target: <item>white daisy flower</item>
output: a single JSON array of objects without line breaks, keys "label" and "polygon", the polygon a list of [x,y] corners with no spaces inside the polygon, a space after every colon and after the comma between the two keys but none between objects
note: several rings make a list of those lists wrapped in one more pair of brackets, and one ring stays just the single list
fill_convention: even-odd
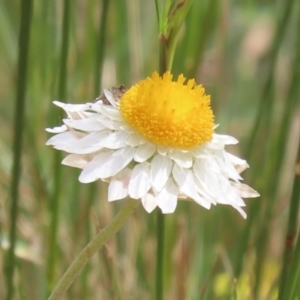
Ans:
[{"label": "white daisy flower", "polygon": [[181,74],[176,81],[172,81],[172,76],[169,71],[161,77],[156,73],[127,90],[123,87],[104,90],[103,94],[92,103],[80,104],[66,104],[54,100],[54,104],[65,110],[69,118],[63,120],[64,125],[46,130],[55,134],[46,144],[70,154],[61,163],[82,169],[79,179],[81,183],[89,183],[99,179],[109,182],[108,200],[112,201],[130,197],[134,199],[140,199],[146,211],[150,213],[158,206],[165,213],[174,213],[178,199],[191,199],[207,209],[216,204],[225,204],[233,206],[246,219],[246,215],[242,208],[245,204],[242,198],[259,197],[258,193],[247,185],[241,183],[240,173],[249,167],[246,161],[226,152],[224,146],[239,143],[234,137],[214,133],[215,126],[213,113],[210,107],[210,96],[206,95],[203,87],[190,80],[184,85],[185,79]]}]

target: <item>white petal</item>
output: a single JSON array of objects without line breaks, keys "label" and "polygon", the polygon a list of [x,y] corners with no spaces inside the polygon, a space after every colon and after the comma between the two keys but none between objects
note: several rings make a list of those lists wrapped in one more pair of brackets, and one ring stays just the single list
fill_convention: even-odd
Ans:
[{"label": "white petal", "polygon": [[121,130],[121,127],[125,124],[123,123],[125,122],[121,121],[114,120],[104,116],[100,116],[102,117],[98,117],[99,122],[101,122],[104,127],[114,130]]},{"label": "white petal", "polygon": [[215,150],[224,149],[225,145],[224,147],[224,144],[218,143],[208,142],[205,144],[208,149],[211,150]]},{"label": "white petal", "polygon": [[74,142],[78,141],[80,138],[80,134],[73,133],[73,132],[68,131],[56,135],[50,138],[46,143],[46,145],[51,145],[55,148],[61,150],[65,150],[68,146]]},{"label": "white petal", "polygon": [[95,156],[91,162],[84,168],[79,178],[79,182],[85,183],[92,182],[100,178],[101,179],[107,178],[115,175],[116,174],[129,164],[132,159],[134,155],[135,150],[130,147],[125,147],[115,151],[103,151]]},{"label": "white petal", "polygon": [[106,162],[110,160],[114,152],[114,151],[103,150],[103,151],[96,155],[87,165],[83,170],[80,175],[79,177],[79,181],[83,183],[88,183],[96,181],[97,179],[101,178],[98,174],[99,169],[103,168]]},{"label": "white petal", "polygon": [[247,164],[246,160],[240,159],[240,158],[229,153],[228,154],[229,158],[233,165],[243,165]]},{"label": "white petal", "polygon": [[218,188],[219,183],[218,182],[218,176],[208,168],[206,161],[206,159],[197,159],[194,164],[193,166],[193,170],[195,175],[199,180],[201,184],[205,189],[208,194],[214,199],[220,197],[219,186]]},{"label": "white petal", "polygon": [[[91,103],[87,103],[88,107],[87,111],[88,110],[89,111],[93,111],[98,113],[102,113],[102,108],[104,105],[100,102],[95,102]],[[86,113],[85,111],[84,113]]]},{"label": "white petal", "polygon": [[147,142],[140,134],[132,134],[126,142],[127,145],[134,147],[136,147],[143,144]]},{"label": "white petal", "polygon": [[214,134],[213,133],[213,138],[212,142],[217,144],[222,143],[220,144],[226,145],[237,144],[238,142],[239,141],[235,138],[231,136],[226,135]]},{"label": "white petal", "polygon": [[172,160],[167,156],[165,156],[158,154],[152,159],[151,164],[151,184],[154,189],[154,190],[159,192],[163,188],[167,181],[170,175],[172,168]]},{"label": "white petal", "polygon": [[84,157],[85,156],[75,154],[71,154],[69,155],[63,159],[62,164],[65,165],[82,169],[87,165],[89,161]]},{"label": "white petal", "polygon": [[121,127],[120,129],[132,134],[135,134],[136,132],[134,128],[124,122],[124,123]]},{"label": "white petal", "polygon": [[149,193],[146,194],[146,195],[142,197],[141,201],[142,201],[143,206],[148,213],[151,213],[157,206],[156,198],[155,198],[153,194]]},{"label": "white petal", "polygon": [[207,148],[205,146],[201,145],[200,147],[195,148],[191,150],[192,155],[197,158],[205,158],[211,155],[211,154]]},{"label": "white petal", "polygon": [[124,122],[123,119],[123,118],[119,110],[111,106],[107,105],[102,105],[101,108],[101,112],[106,116],[113,120],[117,121],[121,121]]},{"label": "white petal", "polygon": [[57,106],[62,108],[67,112],[77,112],[87,110],[89,109],[89,105],[88,103],[84,104],[68,104],[58,101],[53,101],[53,103]]},{"label": "white petal", "polygon": [[231,205],[242,215],[242,216],[245,220],[247,217],[247,216],[243,209],[238,206]]},{"label": "white petal", "polygon": [[191,167],[193,162],[191,153],[189,152],[182,151],[178,149],[172,149],[169,153],[168,155],[181,167],[184,168],[189,168]]},{"label": "white petal", "polygon": [[241,177],[232,164],[225,150],[216,150],[215,153],[215,159],[222,171],[226,176],[227,177],[237,181],[242,179]]},{"label": "white petal", "polygon": [[246,169],[250,167],[249,166],[247,163],[247,165],[239,166],[241,165],[236,165],[235,167],[236,171],[240,174]]},{"label": "white petal", "polygon": [[121,148],[126,146],[126,142],[130,135],[130,134],[124,131],[116,131],[114,132],[109,134],[109,135],[102,139],[101,144],[103,147],[111,149],[116,149]]},{"label": "white petal", "polygon": [[260,194],[249,186],[245,184],[243,184],[239,182],[238,183],[234,182],[230,182],[230,183],[234,190],[240,197],[245,198],[252,198],[259,197],[260,195]]},{"label": "white petal", "polygon": [[147,160],[149,158],[154,154],[156,150],[156,146],[153,144],[149,142],[146,143],[141,145],[136,148],[136,152],[134,158],[135,161],[138,162],[143,162]]},{"label": "white petal", "polygon": [[63,120],[66,125],[75,129],[85,131],[91,132],[92,131],[97,131],[101,130],[105,128],[105,126],[97,120],[98,116],[96,114],[92,116],[91,117],[77,120],[67,119],[65,119]]},{"label": "white petal", "polygon": [[175,211],[177,204],[178,197],[179,191],[178,187],[173,182],[172,178],[169,178],[166,184],[162,190],[157,196],[157,204],[164,214],[172,213]]},{"label": "white petal", "polygon": [[80,139],[78,139],[71,144],[67,145],[69,146],[65,148],[65,152],[66,151],[70,153],[81,154],[87,154],[99,151],[103,148],[104,148],[103,141],[104,140],[109,136],[110,132],[111,131],[105,130],[98,132],[94,132],[87,134],[83,137]]},{"label": "white petal", "polygon": [[230,184],[229,180],[225,177],[226,176],[221,175],[219,177],[218,175],[219,186],[221,197],[217,199],[217,201],[218,203],[234,205],[239,206],[245,206],[245,204],[243,200],[239,195],[234,192],[234,190]]},{"label": "white petal", "polygon": [[68,112],[70,111],[67,112],[68,118],[75,120],[79,120],[84,119],[86,118],[86,114],[85,111],[79,112]]},{"label": "white petal", "polygon": [[62,126],[51,128],[46,128],[46,131],[50,133],[62,133],[68,130],[67,126],[66,125],[62,125]]},{"label": "white petal", "polygon": [[125,198],[128,194],[128,186],[131,173],[131,169],[127,168],[124,168],[124,169],[111,178],[111,179],[108,190],[108,201],[112,201],[121,199]]},{"label": "white petal", "polygon": [[208,209],[210,209],[211,203],[199,195],[197,191],[196,185],[194,181],[192,171],[184,168],[180,168],[179,166],[175,164],[173,168],[173,176],[179,187],[181,193],[185,194],[186,195],[194,200],[199,204]]},{"label": "white petal", "polygon": [[247,162],[245,161],[247,160],[243,160],[229,153],[227,153],[230,160],[234,166],[238,173],[242,173],[245,169],[249,168],[249,166]]},{"label": "white petal", "polygon": [[105,89],[103,91],[106,98],[112,106],[116,108],[117,106],[116,100],[114,99],[113,95],[109,90]]},{"label": "white petal", "polygon": [[203,160],[205,163],[206,169],[209,170],[214,173],[219,174],[222,172],[222,171],[217,161],[215,156],[211,156],[211,155],[203,159]]},{"label": "white petal", "polygon": [[215,198],[207,192],[207,188],[204,186],[203,181],[202,183],[194,173],[193,175],[194,181],[198,192],[199,194],[210,202],[215,205],[217,204]]},{"label": "white petal", "polygon": [[162,155],[166,155],[168,152],[169,148],[165,146],[159,145],[157,147],[158,152]]},{"label": "white petal", "polygon": [[145,163],[138,164],[134,167],[131,175],[128,190],[128,192],[131,198],[135,199],[139,199],[146,195],[146,194],[150,188],[150,167],[148,163],[144,162]]}]

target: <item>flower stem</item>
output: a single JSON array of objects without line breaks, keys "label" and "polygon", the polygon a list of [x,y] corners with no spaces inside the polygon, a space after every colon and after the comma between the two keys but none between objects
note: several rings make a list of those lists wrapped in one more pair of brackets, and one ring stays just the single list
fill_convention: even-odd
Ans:
[{"label": "flower stem", "polygon": [[[161,210],[157,208],[157,228],[156,234],[157,240],[156,263],[156,287],[155,285],[156,300],[162,300],[164,292],[164,247],[165,225],[165,217]],[[161,14],[159,5],[158,1],[155,1],[159,30],[160,34],[159,35],[159,72],[161,76],[168,70],[168,45],[166,37],[162,29],[161,24],[162,20],[161,19]]]},{"label": "flower stem", "polygon": [[[62,182],[61,165],[61,153],[56,152],[54,156],[54,166],[55,178],[53,190],[50,201],[51,201],[51,220],[50,227],[49,248],[49,252],[47,260],[47,286],[49,292],[52,289],[55,278],[55,274],[57,251],[57,239],[59,219],[60,203],[61,186]],[[66,96],[67,78],[67,63],[69,44],[70,20],[70,0],[64,0],[63,11],[62,34],[62,40],[60,58],[58,90],[58,98],[61,101],[65,101]]]},{"label": "flower stem", "polygon": [[129,199],[123,208],[114,218],[110,224],[109,224],[102,230],[96,236],[81,252],[78,256],[73,262],[58,283],[51,294],[48,300],[55,300],[60,299],[70,286],[82,269],[93,255],[120,229],[125,222],[129,216],[134,210],[140,201]]},{"label": "flower stem", "polygon": [[94,80],[94,95],[95,97],[99,95],[101,90],[102,70],[103,69],[104,55],[106,42],[107,24],[107,20],[109,4],[109,1],[103,0],[102,0],[101,5],[102,3],[101,10],[101,16],[99,26],[100,26],[99,30],[99,34],[96,45],[95,67]]},{"label": "flower stem", "polygon": [[159,72],[161,76],[168,70],[168,54],[167,41],[165,35],[164,36],[161,32],[159,39],[160,38],[160,47],[159,68]]},{"label": "flower stem", "polygon": [[5,267],[7,279],[7,300],[9,300],[13,298],[14,289],[13,282],[15,263],[15,248],[17,233],[18,200],[19,198],[19,185],[21,173],[22,140],[24,129],[24,123],[25,101],[27,77],[30,31],[31,19],[33,7],[33,0],[28,0],[26,1],[21,1],[21,19],[19,39],[18,73],[17,84],[17,92],[15,105],[14,134],[14,138],[13,151],[14,157],[12,171],[11,196],[10,219],[9,248],[5,262]]},{"label": "flower stem", "polygon": [[[291,297],[293,293],[297,278],[297,273],[300,268],[299,267],[295,269],[294,264],[299,266],[300,260],[299,250],[300,242],[299,237],[296,239],[299,215],[299,211],[300,181],[300,142],[298,148],[298,152],[296,164],[295,169],[295,174],[289,211],[288,225],[286,234],[285,245],[281,274],[279,289],[279,293],[278,300],[289,299],[295,299]],[[297,241],[296,248],[294,245],[295,241]],[[300,237],[300,231],[299,234]]]},{"label": "flower stem", "polygon": [[164,249],[165,217],[163,213],[162,213],[160,209],[157,209],[157,253],[156,258],[157,256],[156,275],[156,300],[161,300],[163,299],[164,275]]}]

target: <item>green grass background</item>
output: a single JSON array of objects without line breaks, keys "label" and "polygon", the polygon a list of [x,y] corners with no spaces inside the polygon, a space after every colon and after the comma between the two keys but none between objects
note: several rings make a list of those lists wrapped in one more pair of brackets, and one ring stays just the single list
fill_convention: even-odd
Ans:
[{"label": "green grass background", "polygon": [[[246,200],[248,217],[246,222],[233,208],[219,205],[208,211],[192,202],[180,202],[174,214],[166,216],[165,283],[164,299],[251,299],[258,300],[279,299],[300,300],[300,258],[299,211],[300,177],[299,173],[300,95],[300,2],[295,0],[247,0],[241,1],[195,0],[181,29],[173,65],[173,72],[175,79],[180,73],[203,84],[211,97],[219,133],[229,134],[238,138],[241,143],[227,150],[249,161],[250,167],[244,174],[245,182],[260,192],[260,198]],[[100,228],[104,227],[122,207],[122,202],[107,203],[107,185],[101,182],[85,185],[78,182],[79,170],[59,165],[64,155],[44,145],[50,135],[43,129],[59,125],[64,117],[52,103],[54,99],[75,103],[91,101],[99,95],[102,88],[124,84],[129,87],[158,69],[159,45],[157,20],[154,1],[122,0],[0,1],[0,220],[0,299],[46,299],[58,280],[76,256]],[[70,288],[64,299],[154,299],[156,251],[156,218],[139,207],[119,233],[93,258]],[[15,248],[15,257],[9,248],[13,244]]]}]

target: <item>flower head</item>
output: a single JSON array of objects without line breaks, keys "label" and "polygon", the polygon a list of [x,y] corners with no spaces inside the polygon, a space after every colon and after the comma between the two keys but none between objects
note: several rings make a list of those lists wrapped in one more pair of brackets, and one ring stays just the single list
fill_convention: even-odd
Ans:
[{"label": "flower head", "polygon": [[247,185],[240,183],[241,178],[240,173],[249,166],[247,162],[226,152],[225,145],[238,143],[235,138],[225,135],[214,134],[214,117],[210,105],[210,97],[206,95],[203,87],[190,80],[184,85],[185,79],[181,74],[176,81],[172,81],[172,75],[168,72],[161,77],[156,73],[135,85],[126,91],[123,86],[106,91],[93,103],[72,105],[54,101],[56,105],[64,109],[68,116],[63,126],[46,130],[57,134],[48,140],[47,144],[70,154],[61,163],[82,169],[79,179],[83,184],[101,179],[109,182],[108,201],[123,199],[128,196],[134,199],[140,199],[146,211],[151,212],[157,205],[165,214],[174,212],[178,199],[191,199],[208,209],[214,204],[228,204],[234,207],[246,218],[246,214],[242,209],[245,204],[242,198],[256,197],[260,195]]},{"label": "flower head", "polygon": [[130,125],[138,132],[154,144],[183,149],[190,149],[211,140],[213,132],[213,113],[210,107],[210,97],[206,95],[203,87],[195,84],[195,80],[189,80],[186,86],[184,84],[185,78],[181,74],[177,81],[173,82],[171,74],[168,72],[161,77],[156,73],[134,86],[121,98],[119,107],[125,121]]}]

